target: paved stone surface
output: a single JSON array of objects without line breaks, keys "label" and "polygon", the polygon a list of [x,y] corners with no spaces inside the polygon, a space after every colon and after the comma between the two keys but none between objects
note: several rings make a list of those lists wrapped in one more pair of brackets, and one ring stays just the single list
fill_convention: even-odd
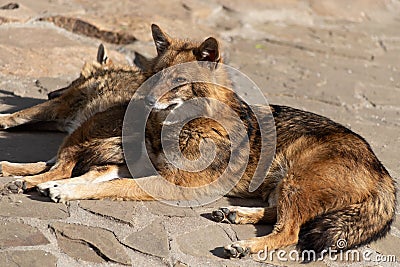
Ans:
[{"label": "paved stone surface", "polygon": [[69,215],[67,207],[63,204],[57,204],[53,203],[46,198],[45,198],[35,193],[31,195],[14,195],[2,196],[0,202],[0,216],[5,217],[25,217],[43,219],[47,220],[52,219],[66,219]]},{"label": "paved stone surface", "polygon": [[398,259],[400,258],[399,241],[399,237],[396,237],[392,235],[390,235],[385,238],[372,243],[368,246],[372,249],[376,251],[382,255],[393,255]]},{"label": "paved stone surface", "polygon": [[198,216],[196,212],[192,209],[188,208],[182,208],[168,205],[164,203],[158,202],[146,202],[148,203],[144,203],[144,205],[152,214],[159,215],[171,216],[180,217],[189,217]]},{"label": "paved stone surface", "polygon": [[[141,231],[134,233],[130,235],[125,239],[124,243],[130,247],[136,250],[159,257],[166,258],[169,254],[169,248],[167,232],[161,222],[156,220],[149,225]],[[142,241],[146,240],[146,242]]]},{"label": "paved stone surface", "polygon": [[0,265],[3,266],[12,267],[29,266],[31,267],[56,266],[57,262],[57,258],[50,253],[46,252],[42,250],[29,250],[25,251],[10,251],[0,252]]},{"label": "paved stone surface", "polygon": [[105,201],[96,201],[87,200],[79,202],[79,206],[82,208],[95,214],[99,214],[99,215],[112,218],[119,221],[134,225],[136,221],[138,212],[138,203],[133,202],[129,202],[121,204],[121,202]]},{"label": "paved stone surface", "polygon": [[[366,138],[380,159],[399,184],[400,170],[399,158],[400,144],[400,2],[396,0],[268,0],[243,1],[235,0],[136,1],[36,0],[18,0],[18,9],[0,9],[0,113],[8,113],[37,104],[45,100],[48,92],[65,86],[78,76],[85,61],[95,60],[97,45],[105,40],[104,32],[116,37],[105,42],[113,61],[131,65],[135,50],[150,57],[156,54],[150,32],[150,24],[155,22],[173,36],[201,40],[213,35],[220,40],[226,61],[250,77],[261,89],[270,103],[283,104],[325,115],[345,125]],[[76,201],[67,205],[53,203],[33,192],[25,195],[0,197],[0,241],[9,245],[0,245],[0,266],[123,266],[129,264],[136,266],[272,266],[299,266],[300,262],[262,261],[253,256],[245,259],[233,260],[222,258],[222,247],[234,241],[261,235],[271,230],[271,226],[261,226],[218,224],[211,221],[209,214],[215,208],[232,205],[263,206],[260,201],[223,198],[206,206],[192,209],[182,209],[158,203],[98,201]],[[19,162],[45,161],[55,156],[65,134],[57,133],[35,132],[21,129],[17,131],[0,132],[0,160]],[[400,222],[399,208],[396,222],[387,238],[358,249],[362,251],[370,250],[373,259],[383,256],[397,256],[397,262],[351,262],[351,266],[399,266]],[[72,28],[66,18],[96,27],[96,34]],[[348,266],[347,261],[325,259],[306,266]],[[116,41],[118,36],[125,36],[126,44]],[[10,180],[5,177],[0,179],[0,186]],[[0,0],[0,8],[11,2]],[[64,19],[53,22],[55,17]]]},{"label": "paved stone surface", "polygon": [[232,228],[236,234],[239,240],[242,240],[266,235],[272,232],[272,228],[273,229],[271,225],[231,225]]},{"label": "paved stone surface", "polygon": [[56,234],[58,247],[65,253],[71,257],[84,262],[103,263],[107,261],[100,256],[100,255],[95,252],[93,248],[87,245],[84,241],[76,240],[65,237],[61,234]]},{"label": "paved stone surface", "polygon": [[201,229],[179,236],[177,241],[179,245],[180,250],[185,253],[195,256],[203,256],[211,258],[215,256],[219,257],[223,257],[223,249],[220,244],[228,244],[232,242],[227,235],[223,228],[215,225],[211,225]]},{"label": "paved stone surface", "polygon": [[[76,241],[77,240],[83,242],[96,249],[97,253],[106,259],[111,261],[120,263],[125,264],[130,264],[130,259],[126,254],[122,245],[118,241],[115,237],[113,233],[107,230],[95,227],[90,227],[81,225],[73,224],[67,224],[59,222],[54,223],[50,227],[56,232],[56,236],[59,235]],[[66,253],[76,254],[77,250],[71,251],[68,246]],[[80,260],[86,251],[80,251],[79,256]]]},{"label": "paved stone surface", "polygon": [[0,233],[2,233],[0,237],[0,249],[11,247],[26,246],[32,246],[41,245],[49,243],[49,242],[41,232],[37,229],[31,226],[22,223],[14,222],[0,221]]}]

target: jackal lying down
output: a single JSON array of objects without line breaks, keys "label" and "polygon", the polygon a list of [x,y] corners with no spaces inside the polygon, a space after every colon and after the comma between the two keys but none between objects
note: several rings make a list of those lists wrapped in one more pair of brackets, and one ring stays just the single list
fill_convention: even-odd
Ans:
[{"label": "jackal lying down", "polygon": [[[219,44],[213,37],[209,38],[202,43],[189,43],[173,49],[174,42],[163,32],[155,42],[161,59],[167,65],[193,61],[209,61],[208,67],[197,66],[196,73],[202,77],[211,77],[206,82],[192,78],[193,73],[182,70],[168,69],[151,85],[152,89],[144,97],[133,100],[134,108],[129,110],[133,115],[133,125],[140,124],[147,109],[151,109],[148,119],[144,120],[145,131],[132,129],[131,136],[145,142],[132,143],[137,163],[133,168],[139,168],[143,155],[147,155],[158,174],[137,179],[130,178],[124,155],[131,152],[122,150],[122,122],[129,104],[119,105],[97,113],[81,124],[65,141],[59,151],[56,164],[48,172],[24,178],[14,183],[27,189],[37,186],[41,192],[50,196],[52,200],[63,202],[77,199],[172,200],[198,198],[208,193],[213,194],[218,193],[218,186],[203,190],[208,184],[216,184],[234,158],[231,178],[225,182],[229,183],[235,178],[239,178],[226,195],[240,197],[259,197],[265,201],[265,208],[222,207],[212,213],[214,220],[240,224],[264,222],[274,224],[273,232],[265,236],[244,240],[225,246],[225,250],[230,257],[239,257],[265,249],[272,250],[294,244],[301,250],[313,250],[317,253],[329,248],[336,249],[350,249],[370,242],[387,235],[395,213],[396,192],[393,180],[363,138],[345,127],[322,116],[285,106],[273,105],[251,107],[229,88],[229,75],[221,74]],[[252,193],[248,190],[259,160],[265,152],[261,148],[261,124],[272,121],[275,125],[276,151],[269,151],[272,162],[261,185]],[[174,138],[178,140],[179,153],[186,159],[195,161],[207,152],[203,146],[211,143],[215,153],[209,165],[197,171],[183,169],[166,157],[166,149]],[[177,135],[162,135],[163,128],[173,126],[182,122],[170,118],[178,118],[184,103],[205,99],[199,116],[184,123]],[[337,247],[338,240],[346,240],[347,248]],[[185,195],[183,188],[201,188]],[[214,109],[214,100],[224,104]],[[168,189],[167,184],[175,185],[179,190]],[[232,144],[232,135],[236,135],[236,143]],[[218,113],[218,121],[212,118]],[[247,145],[249,153],[245,154]]]}]

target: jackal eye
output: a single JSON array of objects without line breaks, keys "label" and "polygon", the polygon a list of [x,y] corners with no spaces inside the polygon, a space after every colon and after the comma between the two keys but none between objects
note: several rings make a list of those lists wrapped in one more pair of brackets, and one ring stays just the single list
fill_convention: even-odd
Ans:
[{"label": "jackal eye", "polygon": [[176,84],[180,84],[184,83],[188,81],[185,77],[177,77],[173,79],[173,83]]}]

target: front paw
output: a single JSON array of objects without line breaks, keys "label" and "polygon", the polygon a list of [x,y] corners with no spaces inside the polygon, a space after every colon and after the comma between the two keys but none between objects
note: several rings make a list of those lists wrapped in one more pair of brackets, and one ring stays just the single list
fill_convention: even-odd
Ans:
[{"label": "front paw", "polygon": [[5,184],[2,189],[1,188],[0,194],[4,195],[13,194],[18,194],[23,193],[23,192],[25,188],[25,183],[23,180],[17,179],[19,180],[14,180],[10,182]]},{"label": "front paw", "polygon": [[55,187],[52,187],[48,188],[48,195],[54,202],[59,203],[66,203],[70,200],[76,199],[73,196],[76,185],[68,184],[70,185],[63,185]]},{"label": "front paw", "polygon": [[224,208],[220,208],[217,210],[213,211],[211,216],[214,221],[219,222],[226,222],[234,224],[236,219],[236,211],[230,209],[232,208],[229,207],[222,207]]},{"label": "front paw", "polygon": [[9,119],[10,114],[0,114],[0,130],[4,130],[10,128],[11,123]]},{"label": "front paw", "polygon": [[38,185],[37,184],[37,188],[38,192],[45,196],[49,196],[49,194],[50,188],[54,188],[60,186],[59,182],[57,181],[48,181],[50,182],[45,182]]},{"label": "front paw", "polygon": [[224,249],[226,255],[230,258],[241,258],[246,256],[250,254],[250,248],[248,247],[244,247],[237,242],[230,245],[225,246]]}]

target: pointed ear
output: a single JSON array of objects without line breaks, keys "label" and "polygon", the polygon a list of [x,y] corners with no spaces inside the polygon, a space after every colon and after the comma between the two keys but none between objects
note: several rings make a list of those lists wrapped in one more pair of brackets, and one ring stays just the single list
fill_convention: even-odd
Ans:
[{"label": "pointed ear", "polygon": [[135,51],[135,57],[133,61],[134,64],[140,69],[145,72],[150,69],[151,59],[149,59],[141,54]]},{"label": "pointed ear", "polygon": [[100,44],[98,48],[97,57],[97,62],[101,64],[105,64],[107,60],[108,57],[107,56],[105,48],[103,44]]},{"label": "pointed ear", "polygon": [[215,38],[211,37],[210,37],[204,41],[195,52],[195,55],[198,61],[202,61],[219,62],[220,58],[219,46],[218,42]]},{"label": "pointed ear", "polygon": [[111,65],[112,63],[111,59],[108,56],[107,50],[106,49],[103,44],[100,44],[98,48],[97,57],[97,62],[101,64],[102,65]]},{"label": "pointed ear", "polygon": [[171,39],[167,34],[163,32],[159,26],[155,24],[152,24],[151,27],[153,39],[157,50],[158,55],[159,55],[165,52],[165,50],[169,47],[171,43]]}]

